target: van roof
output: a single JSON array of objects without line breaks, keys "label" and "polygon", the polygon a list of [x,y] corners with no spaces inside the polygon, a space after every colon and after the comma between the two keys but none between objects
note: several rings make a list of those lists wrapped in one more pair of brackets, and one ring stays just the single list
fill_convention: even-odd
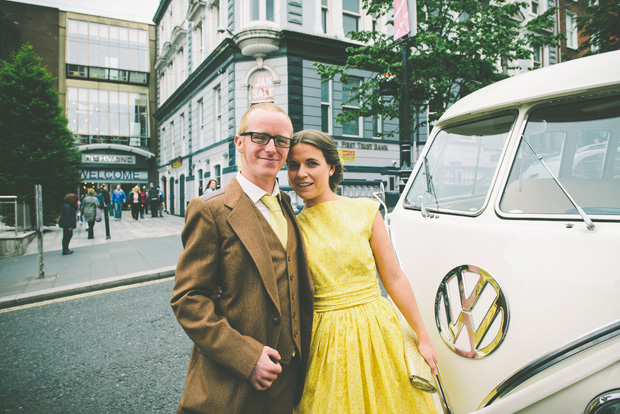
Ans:
[{"label": "van roof", "polygon": [[441,117],[438,124],[475,114],[483,114],[491,110],[513,107],[518,104],[530,103],[540,100],[564,96],[579,92],[601,88],[612,85],[620,85],[620,51],[615,51],[577,59],[531,71],[497,82],[472,93],[453,104]]}]

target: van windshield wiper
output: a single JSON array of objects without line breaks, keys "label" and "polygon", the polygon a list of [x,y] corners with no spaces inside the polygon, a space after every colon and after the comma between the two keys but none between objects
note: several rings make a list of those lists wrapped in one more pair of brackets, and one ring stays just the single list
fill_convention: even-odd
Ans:
[{"label": "van windshield wiper", "polygon": [[589,217],[582,208],[578,205],[574,199],[561,183],[555,175],[551,170],[543,159],[542,155],[540,155],[523,135],[522,138],[534,154],[551,176],[552,178],[562,191],[564,194],[573,205],[580,215],[585,223],[589,231],[593,231],[595,229],[595,225]]},{"label": "van windshield wiper", "polygon": [[436,195],[433,184],[427,157],[425,155],[423,158],[423,163],[425,176],[426,182],[425,180],[426,185],[425,194],[422,196],[420,208],[421,208],[421,213],[423,217],[433,217],[433,215],[429,213],[426,208],[424,200],[426,194],[432,195],[434,198],[437,211],[439,208]]}]

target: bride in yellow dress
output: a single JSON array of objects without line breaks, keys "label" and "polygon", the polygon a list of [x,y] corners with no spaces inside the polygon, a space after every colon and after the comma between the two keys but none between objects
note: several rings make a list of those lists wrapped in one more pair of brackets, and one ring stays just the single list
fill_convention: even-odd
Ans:
[{"label": "bride in yellow dress", "polygon": [[289,183],[297,194],[305,200],[305,206],[298,219],[305,242],[315,288],[314,320],[308,369],[303,396],[295,412],[320,414],[333,413],[437,413],[431,396],[413,387],[410,382],[404,356],[403,341],[396,313],[391,303],[382,296],[376,276],[377,270],[386,290],[407,321],[418,335],[420,351],[435,374],[437,358],[422,320],[412,289],[393,252],[387,231],[378,210],[379,203],[370,199],[352,199],[337,195],[335,191],[341,179],[343,170],[336,147],[331,137],[317,130],[303,130],[294,135],[287,162]]}]

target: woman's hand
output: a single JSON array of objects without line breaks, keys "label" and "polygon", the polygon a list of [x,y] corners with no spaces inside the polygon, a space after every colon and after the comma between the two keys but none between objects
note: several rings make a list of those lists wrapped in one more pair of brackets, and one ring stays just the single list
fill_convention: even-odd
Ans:
[{"label": "woman's hand", "polygon": [[422,356],[423,356],[430,367],[433,374],[437,376],[437,366],[438,358],[432,345],[429,340],[428,342],[419,342],[419,350]]}]

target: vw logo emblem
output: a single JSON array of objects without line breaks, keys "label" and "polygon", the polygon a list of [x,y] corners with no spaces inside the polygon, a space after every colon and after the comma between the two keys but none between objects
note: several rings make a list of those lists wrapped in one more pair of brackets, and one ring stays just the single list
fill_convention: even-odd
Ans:
[{"label": "vw logo emblem", "polygon": [[435,320],[441,337],[448,347],[457,354],[467,358],[480,359],[490,354],[501,345],[507,332],[509,321],[509,312],[507,300],[498,282],[487,271],[472,265],[462,265],[451,270],[443,279],[438,289],[435,300]]}]

